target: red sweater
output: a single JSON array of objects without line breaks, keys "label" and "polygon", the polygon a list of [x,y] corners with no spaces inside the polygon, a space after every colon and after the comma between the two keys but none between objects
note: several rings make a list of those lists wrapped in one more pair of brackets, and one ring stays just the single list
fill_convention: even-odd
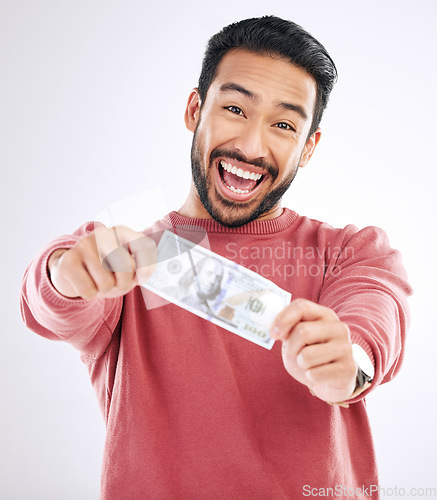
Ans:
[{"label": "red sweater", "polygon": [[[25,273],[21,304],[23,318],[29,328],[46,338],[66,341],[80,350],[83,362],[87,365],[107,427],[102,476],[101,498],[114,500],[157,499],[293,499],[308,495],[311,488],[333,488],[335,498],[342,488],[355,489],[378,484],[373,444],[363,394],[347,408],[332,406],[311,395],[307,388],[293,379],[284,369],[279,341],[269,351],[200,318],[138,287],[122,298],[86,301],[62,297],[51,285],[46,271],[48,257],[57,248],[67,248],[95,227],[89,223],[70,236],[61,237],[45,247]],[[207,229],[211,250],[256,271],[292,293],[293,298],[302,297],[330,307],[349,325],[352,341],[362,346],[375,364],[375,377],[371,389],[390,380],[399,369],[408,319],[406,297],[411,293],[398,252],[390,248],[384,231],[370,226],[360,231],[352,225],[339,230],[286,209],[274,220],[256,221],[237,229],[225,228],[213,220],[187,219],[172,212],[148,231],[156,236],[160,231],[179,225],[197,225]]]}]

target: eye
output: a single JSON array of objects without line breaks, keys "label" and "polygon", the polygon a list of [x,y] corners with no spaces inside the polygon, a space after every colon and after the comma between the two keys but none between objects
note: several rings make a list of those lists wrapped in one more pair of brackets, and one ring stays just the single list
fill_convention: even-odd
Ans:
[{"label": "eye", "polygon": [[283,130],[289,130],[294,132],[296,131],[292,126],[287,123],[283,122],[280,122],[275,125],[275,126]]},{"label": "eye", "polygon": [[244,115],[242,111],[239,107],[232,105],[231,106],[227,106],[223,109],[226,109],[230,111],[231,113],[243,116]]}]

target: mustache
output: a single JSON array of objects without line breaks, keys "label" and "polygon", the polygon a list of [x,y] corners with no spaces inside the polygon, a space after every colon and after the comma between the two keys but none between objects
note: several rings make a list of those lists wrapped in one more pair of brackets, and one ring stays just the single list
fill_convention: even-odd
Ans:
[{"label": "mustache", "polygon": [[210,159],[210,164],[214,160],[220,157],[225,157],[261,168],[265,170],[270,174],[273,179],[277,179],[276,178],[278,174],[278,170],[274,167],[261,159],[249,159],[243,154],[237,151],[233,151],[225,149],[216,148],[211,152]]}]

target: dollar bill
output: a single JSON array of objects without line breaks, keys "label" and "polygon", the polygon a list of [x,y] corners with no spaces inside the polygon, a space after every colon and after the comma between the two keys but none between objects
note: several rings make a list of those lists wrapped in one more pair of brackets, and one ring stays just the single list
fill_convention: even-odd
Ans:
[{"label": "dollar bill", "polygon": [[158,261],[155,271],[143,286],[167,300],[221,327],[270,350],[275,341],[269,336],[269,331],[275,317],[291,301],[291,294],[264,277],[166,229],[158,245]]}]

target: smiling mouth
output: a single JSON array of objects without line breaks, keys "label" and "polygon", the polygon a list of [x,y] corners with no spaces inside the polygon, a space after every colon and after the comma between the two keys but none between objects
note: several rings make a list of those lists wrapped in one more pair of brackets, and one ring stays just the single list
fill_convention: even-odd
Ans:
[{"label": "smiling mouth", "polygon": [[258,185],[262,182],[265,176],[264,174],[253,172],[231,164],[223,160],[221,160],[218,165],[219,174],[225,186],[231,191],[236,194],[242,194],[240,195],[248,194],[255,190]]}]

